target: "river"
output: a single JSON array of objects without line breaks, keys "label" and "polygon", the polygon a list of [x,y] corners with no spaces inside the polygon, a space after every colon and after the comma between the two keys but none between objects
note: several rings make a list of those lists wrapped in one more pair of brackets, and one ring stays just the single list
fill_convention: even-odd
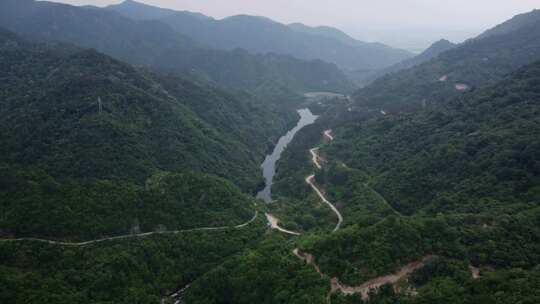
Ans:
[{"label": "river", "polygon": [[262,199],[267,202],[272,202],[271,189],[276,171],[276,164],[286,147],[293,139],[297,132],[306,126],[314,123],[318,117],[311,113],[310,109],[301,109],[297,111],[300,116],[300,118],[296,126],[283,136],[279,140],[272,153],[265,158],[265,160],[261,166],[263,170],[263,175],[265,179],[265,188],[257,194],[257,198]]}]

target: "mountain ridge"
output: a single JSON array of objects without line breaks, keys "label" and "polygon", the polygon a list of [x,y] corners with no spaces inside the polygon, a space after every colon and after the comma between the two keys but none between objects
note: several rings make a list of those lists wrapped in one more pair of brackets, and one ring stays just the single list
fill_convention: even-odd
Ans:
[{"label": "mountain ridge", "polygon": [[[261,87],[277,87],[299,92],[314,90],[348,92],[352,90],[352,85],[344,74],[334,65],[319,61],[307,61],[294,58],[290,56],[255,55],[247,53],[210,49],[175,31],[168,24],[155,20],[138,20],[127,18],[116,12],[103,9],[89,9],[49,2],[7,0],[0,2],[0,25],[20,34],[42,41],[56,40],[75,44],[87,48],[93,48],[121,60],[137,66],[156,67],[174,68],[176,73],[189,77],[209,80],[223,86],[260,91]],[[288,69],[278,69],[267,62],[275,62]],[[251,78],[241,76],[245,74],[255,74]],[[316,70],[319,74],[311,74],[310,69]],[[286,78],[289,81],[278,81]],[[290,74],[291,69],[296,73]]]},{"label": "mountain ridge", "polygon": [[[391,48],[380,44],[358,43],[354,46],[335,39],[319,35],[309,35],[295,31],[288,26],[264,17],[244,15],[231,16],[220,20],[212,19],[203,20],[181,13],[177,13],[158,19],[168,24],[180,33],[211,47],[229,50],[237,48],[242,48],[254,53],[274,53],[291,55],[301,59],[309,60],[318,59],[334,63],[342,68],[349,69],[369,67],[383,67],[402,60],[411,56],[407,51]],[[115,6],[114,10],[129,15],[129,10],[121,5]]]},{"label": "mountain ridge", "polygon": [[[374,107],[390,112],[416,111],[434,103],[442,102],[447,99],[456,97],[471,89],[491,84],[500,80],[505,76],[523,66],[540,59],[540,22],[533,22],[522,27],[505,34],[487,36],[469,40],[451,49],[441,53],[435,58],[414,67],[381,77],[355,93],[356,105],[360,107]],[[527,16],[540,21],[540,14],[536,13]]]}]

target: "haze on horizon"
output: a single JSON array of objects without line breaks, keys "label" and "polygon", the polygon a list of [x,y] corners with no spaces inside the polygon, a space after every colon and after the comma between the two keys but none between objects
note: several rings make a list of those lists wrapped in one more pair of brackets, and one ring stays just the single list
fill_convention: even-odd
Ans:
[{"label": "haze on horizon", "polygon": [[[443,1],[421,0],[378,0],[377,2],[369,0],[275,0],[271,1],[259,0],[136,0],[140,2],[166,8],[199,12],[218,19],[234,15],[243,14],[263,16],[285,23],[299,22],[313,26],[323,25],[336,27],[361,40],[381,42],[393,46],[419,51],[438,39],[444,38],[455,42],[459,42],[477,35],[489,28],[501,23],[517,14],[524,13],[540,7],[540,0],[522,0],[518,1],[502,0],[457,0]],[[103,6],[119,3],[123,0],[53,0],[51,1],[79,5],[90,5]]]}]

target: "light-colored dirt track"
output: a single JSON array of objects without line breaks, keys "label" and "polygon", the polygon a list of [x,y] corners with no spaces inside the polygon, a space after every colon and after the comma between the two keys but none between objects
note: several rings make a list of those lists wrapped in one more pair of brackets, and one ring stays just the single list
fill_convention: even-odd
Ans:
[{"label": "light-colored dirt track", "polygon": [[118,240],[147,237],[155,235],[170,235],[186,233],[192,232],[209,231],[223,230],[232,229],[238,229],[243,228],[247,226],[257,219],[258,213],[256,210],[254,216],[250,220],[245,223],[239,225],[233,226],[211,227],[206,227],[182,230],[168,231],[159,231],[136,234],[123,235],[98,239],[89,241],[81,242],[67,242],[57,241],[35,238],[27,238],[5,239],[1,239],[0,242],[37,242],[46,243],[54,245],[66,246],[81,247],[103,242],[117,240]]},{"label": "light-colored dirt track", "polygon": [[288,230],[283,228],[279,226],[279,220],[274,216],[268,213],[265,213],[266,217],[271,228],[277,230],[286,234],[295,235],[300,235],[300,233]]}]

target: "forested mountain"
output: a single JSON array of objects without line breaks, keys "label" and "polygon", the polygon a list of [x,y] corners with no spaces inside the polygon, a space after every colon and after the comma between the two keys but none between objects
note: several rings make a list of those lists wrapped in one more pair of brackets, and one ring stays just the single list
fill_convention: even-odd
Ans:
[{"label": "forested mountain", "polygon": [[[298,30],[298,26],[289,26],[261,17],[242,15],[230,17],[220,20],[206,18],[187,12],[178,12],[174,14],[166,14],[158,19],[168,24],[177,31],[203,44],[219,49],[229,50],[237,48],[242,48],[254,53],[274,53],[291,55],[301,59],[310,60],[318,59],[337,64],[340,68],[349,69],[382,68],[398,62],[412,56],[407,51],[391,48],[381,44],[360,42],[351,38],[345,39],[325,34],[321,34],[317,31]],[[152,11],[156,9],[130,0],[108,8],[134,18],[139,18],[141,11]]]},{"label": "forested mountain", "polygon": [[507,34],[511,32],[519,29],[525,27],[533,25],[539,22],[540,18],[540,10],[536,9],[528,13],[520,14],[515,16],[511,19],[484,32],[477,38],[485,38],[489,36],[499,35],[503,34]]},{"label": "forested mountain", "polygon": [[164,67],[186,77],[200,78],[223,85],[260,92],[262,87],[273,92],[282,87],[294,91],[326,91],[347,92],[352,90],[352,86],[344,74],[334,65],[318,61],[302,61],[289,56],[263,55],[253,55],[240,51],[222,51],[209,49],[178,33],[162,22],[153,20],[132,20],[112,11],[92,8],[77,7],[61,4],[28,0],[8,0],[0,2],[0,26],[32,38],[47,41],[55,40],[72,43],[84,47],[94,48],[101,52],[132,64],[153,67]]},{"label": "forested mountain", "polygon": [[284,89],[296,92],[324,91],[345,93],[353,91],[353,86],[343,72],[338,69],[335,65],[326,63],[319,60],[307,61],[299,60],[289,56],[273,54],[253,55],[244,50],[223,51],[210,49],[196,49],[198,50],[184,52],[173,50],[164,53],[153,62],[153,66],[166,71],[178,73],[185,71],[191,77],[231,88],[247,90],[264,95]]},{"label": "forested mountain", "polygon": [[[253,215],[244,211],[250,204],[233,186],[216,179],[167,172],[196,172],[211,173],[228,178],[246,190],[253,191],[259,180],[259,165],[272,137],[288,125],[287,117],[280,118],[277,110],[268,109],[248,96],[238,96],[177,79],[171,85],[165,76],[153,76],[93,51],[55,44],[31,44],[3,30],[0,41],[1,82],[0,133],[3,141],[0,149],[2,210],[10,210],[1,218],[3,234],[62,236],[73,237],[107,235],[128,231],[140,212],[147,215],[137,221],[147,230],[153,223],[168,226],[185,221],[174,217],[186,213],[194,215],[194,207],[179,206],[177,199],[186,204],[190,195],[201,203],[215,204],[228,193],[234,193],[236,199],[225,199],[231,207],[237,201],[244,201],[243,210],[207,209],[206,213],[216,212],[215,216],[196,218],[189,224],[174,227],[192,227],[199,223],[219,223],[219,212],[229,212],[244,219]],[[198,196],[194,191],[198,186],[220,192],[216,200],[201,190]],[[156,189],[178,187],[182,184],[195,183],[182,190],[153,191],[151,185],[156,183]],[[125,222],[111,220],[121,216],[119,212],[125,215]],[[205,110],[198,107],[210,105],[221,108]],[[156,81],[163,77],[164,85]]]},{"label": "forested mountain", "polygon": [[[391,271],[387,267],[396,261],[403,263],[431,254],[438,255],[447,265],[441,274],[430,268],[421,274],[422,279],[415,285],[419,292],[417,297],[409,299],[410,303],[433,303],[434,290],[444,295],[455,294],[455,298],[444,297],[447,303],[474,303],[480,296],[485,299],[495,299],[490,292],[474,289],[485,282],[456,277],[459,268],[466,270],[464,266],[451,265],[450,260],[473,264],[485,270],[486,279],[493,284],[491,292],[498,289],[498,284],[503,284],[505,273],[515,267],[533,276],[538,275],[538,240],[540,233],[536,224],[539,219],[540,186],[540,119],[540,61],[520,70],[493,86],[478,90],[429,111],[408,115],[382,117],[342,129],[337,135],[337,140],[324,151],[330,159],[347,165],[331,167],[326,177],[318,177],[318,181],[325,181],[331,197],[345,204],[352,204],[357,193],[344,193],[342,187],[355,179],[357,184],[363,180],[381,196],[396,211],[396,215],[371,226],[353,225],[332,236],[306,240],[304,249],[317,257],[323,272],[339,277],[348,284],[357,284],[377,275]],[[497,303],[508,303],[538,299],[538,294],[517,291],[501,298]],[[517,288],[519,282],[510,280],[505,282]],[[446,283],[438,285],[443,278]]]},{"label": "forested mountain", "polygon": [[540,62],[521,69],[495,85],[475,91],[426,111],[417,114],[387,117],[349,127],[335,144],[330,154],[337,155],[351,167],[361,168],[372,176],[374,185],[402,213],[415,213],[421,209],[427,212],[453,211],[476,212],[502,204],[525,204],[538,201],[540,147],[536,138],[540,136],[540,86]]},{"label": "forested mountain", "polygon": [[418,55],[409,59],[404,60],[387,68],[375,70],[365,70],[349,71],[348,74],[349,78],[358,85],[362,87],[370,84],[378,78],[388,74],[394,73],[414,67],[430,60],[436,57],[440,54],[456,47],[457,45],[447,40],[443,39],[434,43],[427,49]]},{"label": "forested mountain", "polygon": [[348,45],[361,47],[365,47],[370,46],[374,48],[381,47],[385,47],[383,44],[375,42],[371,43],[360,41],[350,36],[344,32],[336,28],[326,26],[322,26],[314,27],[308,26],[301,23],[293,23],[288,25],[288,27],[295,31],[312,35],[325,37],[335,39],[339,41]]},{"label": "forested mountain", "polygon": [[135,21],[121,16],[113,12],[97,9],[78,7],[51,2],[28,0],[5,0],[0,3],[0,26],[29,37],[46,41],[54,40],[68,42],[87,48],[93,48],[105,52],[113,57],[128,61],[133,64],[142,65],[149,65],[154,58],[159,56],[166,50],[173,48],[192,48],[195,44],[191,39],[180,35],[164,24],[156,21]]},{"label": "forested mountain", "polygon": [[374,83],[356,92],[355,97],[357,105],[381,109],[390,112],[413,110],[452,97],[459,96],[465,91],[478,87],[494,83],[509,73],[516,70],[520,67],[540,59],[540,21],[535,10],[527,16],[539,22],[529,22],[525,25],[505,34],[491,35],[484,38],[472,39],[452,49],[441,54],[433,60],[409,69],[377,79]]},{"label": "forested mountain", "polygon": [[411,68],[435,58],[440,54],[457,47],[457,45],[445,39],[442,39],[432,44],[432,45],[424,51],[418,55],[412,58],[403,61],[399,63],[388,68],[384,69],[379,73],[384,74],[392,73]]},{"label": "forested mountain", "polygon": [[[0,29],[0,154],[0,302],[11,303],[42,301],[54,303],[129,303],[135,300],[145,303],[158,302],[181,284],[187,284],[259,238],[264,226],[254,207],[254,200],[229,181],[209,173],[229,178],[246,191],[252,191],[260,179],[259,165],[273,137],[283,132],[294,118],[286,116],[281,104],[269,107],[265,102],[245,93],[233,93],[190,82],[173,75],[162,75],[137,69],[94,51],[57,43],[37,44],[20,38],[11,32]],[[35,240],[9,241],[18,237],[40,238],[69,242],[92,240],[88,243],[57,243]],[[141,233],[179,230],[183,232],[158,235],[129,236]]]},{"label": "forested mountain", "polygon": [[[342,230],[332,233],[324,233],[319,230],[279,246],[280,240],[268,240],[259,247],[233,259],[196,280],[187,292],[186,299],[192,302],[220,303],[224,297],[238,303],[246,303],[255,298],[269,303],[285,298],[291,303],[331,303],[402,303],[413,304],[436,303],[534,303],[540,299],[536,284],[539,279],[539,222],[540,147],[537,139],[540,135],[540,62],[522,68],[494,85],[438,105],[428,111],[398,116],[389,115],[365,121],[336,130],[334,141],[323,146],[319,153],[324,156],[324,167],[315,177],[329,199],[339,207],[346,221]],[[382,287],[377,294],[371,292],[369,302],[359,294],[351,295],[329,291],[329,282],[332,277],[334,289],[340,286],[358,286],[372,279],[383,280],[383,275],[396,274],[402,266],[423,259],[426,265],[392,285]],[[309,197],[309,188],[299,183],[293,183],[295,199],[283,198],[284,204],[296,204],[296,199],[310,200],[300,211],[291,206],[288,210],[300,213],[291,216],[299,227],[306,224],[312,215],[324,217]],[[286,246],[312,255],[317,271],[310,264],[299,269]],[[309,166],[308,172],[314,172],[305,146],[294,151],[301,154],[293,160]],[[301,136],[303,140],[320,137],[320,129]],[[295,175],[296,171],[286,171],[285,176]],[[254,264],[260,272],[250,271]],[[318,278],[328,281],[325,286]],[[287,276],[280,272],[287,268]]]},{"label": "forested mountain", "polygon": [[[29,0],[2,0],[0,8],[0,42],[0,303],[160,303],[249,304],[253,303],[322,304],[540,304],[540,13],[523,14],[458,46],[442,39],[417,57],[386,68],[389,73],[350,97],[324,93],[327,99],[299,95],[307,91],[351,91],[351,85],[335,63],[300,59],[281,53],[286,47],[306,58],[330,57],[333,46],[341,65],[355,65],[370,69],[388,64],[388,47],[359,42],[336,29],[298,24],[284,25],[263,17],[239,16],[217,20],[195,13],[162,9],[130,1],[106,8],[80,7]],[[262,183],[260,164],[281,135],[294,126],[297,107],[309,107],[319,118],[298,132],[279,159],[272,189],[274,203],[266,204],[252,196]],[[368,50],[382,52],[366,66]]]},{"label": "forested mountain", "polygon": [[[154,20],[169,16],[178,12],[170,9],[161,8],[148,5],[130,0],[127,0],[119,4],[111,5],[107,7],[108,10],[115,11],[130,18],[138,20]],[[202,18],[209,18],[201,14],[191,14],[188,12],[184,12],[193,16],[193,17],[198,16]]]}]

